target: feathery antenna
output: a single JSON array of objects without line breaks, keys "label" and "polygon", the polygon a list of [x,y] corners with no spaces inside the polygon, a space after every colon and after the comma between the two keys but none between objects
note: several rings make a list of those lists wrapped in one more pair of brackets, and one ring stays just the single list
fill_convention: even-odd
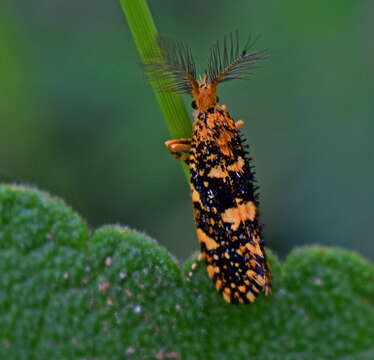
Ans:
[{"label": "feathery antenna", "polygon": [[240,52],[240,47],[239,32],[235,30],[235,33],[230,33],[229,36],[225,36],[222,43],[218,41],[212,46],[208,61],[208,65],[206,73],[211,83],[217,85],[218,83],[234,79],[247,79],[251,73],[252,70],[258,66],[258,63],[267,58],[266,50],[261,50],[252,52],[248,52],[252,49],[259,37],[253,39],[250,35],[244,47]]},{"label": "feathery antenna", "polygon": [[196,67],[191,50],[184,42],[175,42],[169,39],[163,38],[159,38],[158,41],[162,54],[163,58],[157,61],[144,64],[146,72],[147,72],[151,80],[156,80],[160,82],[159,90],[164,91],[182,93],[191,93],[193,88],[198,86],[196,79]]}]

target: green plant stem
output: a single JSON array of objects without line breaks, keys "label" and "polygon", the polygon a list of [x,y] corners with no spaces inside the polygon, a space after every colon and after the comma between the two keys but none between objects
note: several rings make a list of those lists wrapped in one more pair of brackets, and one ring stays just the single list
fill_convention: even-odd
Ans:
[{"label": "green plant stem", "polygon": [[[120,0],[120,2],[126,18],[142,62],[145,63],[153,61],[156,59],[163,59],[157,41],[158,33],[146,0]],[[157,90],[159,83],[158,81],[150,81],[171,137],[174,139],[191,136],[192,124],[180,95],[172,93],[161,92]],[[187,166],[184,166],[185,173],[189,179]]]}]

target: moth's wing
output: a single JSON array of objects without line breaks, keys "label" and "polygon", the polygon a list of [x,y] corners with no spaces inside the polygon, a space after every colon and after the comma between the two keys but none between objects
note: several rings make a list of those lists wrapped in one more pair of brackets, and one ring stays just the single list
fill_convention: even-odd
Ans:
[{"label": "moth's wing", "polygon": [[270,281],[270,274],[267,267],[266,257],[262,242],[261,227],[258,221],[257,205],[254,174],[246,158],[246,153],[242,146],[242,142],[232,120],[227,113],[210,114],[207,123],[212,116],[223,117],[215,123],[224,124],[232,124],[217,131],[217,138],[212,138],[210,145],[203,141],[197,145],[196,153],[192,153],[195,169],[191,169],[191,183],[192,197],[197,228],[197,234],[201,247],[201,257],[205,260],[209,277],[213,280],[217,289],[228,303],[243,304],[253,302],[258,294],[263,291],[269,295]]},{"label": "moth's wing", "polygon": [[[208,275],[214,281],[217,291],[219,291],[227,302],[237,304],[252,303],[260,292],[264,291],[267,296],[271,291],[270,275],[267,264],[265,253],[260,244],[259,239],[251,237],[248,234],[245,241],[232,240],[232,233],[225,231],[229,245],[224,247],[219,245],[215,240],[200,229],[197,229],[197,234],[201,247],[201,258],[206,262]],[[224,231],[225,225],[215,228]],[[243,234],[245,231],[245,226],[243,223]]]},{"label": "moth's wing", "polygon": [[[261,231],[256,218],[256,208],[254,202],[250,202],[245,205],[241,204],[228,209],[224,213],[217,214],[208,207],[194,209],[194,213],[198,226],[196,232],[201,248],[200,258],[206,262],[208,275],[214,281],[216,288],[228,303],[243,304],[253,302],[258,294],[262,291],[270,295],[270,275],[267,264],[266,256],[260,235]],[[195,206],[197,206],[196,199],[198,195],[194,190],[192,195],[195,200]]]}]

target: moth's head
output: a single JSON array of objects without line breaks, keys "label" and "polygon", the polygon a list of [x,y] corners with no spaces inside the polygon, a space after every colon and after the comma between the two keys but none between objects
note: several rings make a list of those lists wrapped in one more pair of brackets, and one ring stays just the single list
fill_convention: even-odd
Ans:
[{"label": "moth's head", "polygon": [[214,107],[218,103],[218,98],[216,95],[216,85],[210,82],[207,76],[205,76],[198,82],[196,87],[192,88],[191,94],[193,98],[191,105],[193,109],[199,110],[201,112],[205,112],[209,109]]},{"label": "moth's head", "polygon": [[200,111],[204,112],[216,105],[218,101],[216,94],[216,87],[222,82],[234,79],[246,79],[259,62],[266,58],[266,51],[259,51],[249,52],[256,40],[252,41],[250,37],[244,47],[240,52],[239,34],[235,32],[224,38],[222,42],[217,41],[212,47],[209,55],[208,62],[204,77],[197,81],[196,66],[190,48],[183,43],[179,42],[175,43],[161,38],[159,42],[163,57],[158,61],[145,64],[151,79],[155,81],[161,91],[165,91],[190,94],[193,98],[192,107]]}]

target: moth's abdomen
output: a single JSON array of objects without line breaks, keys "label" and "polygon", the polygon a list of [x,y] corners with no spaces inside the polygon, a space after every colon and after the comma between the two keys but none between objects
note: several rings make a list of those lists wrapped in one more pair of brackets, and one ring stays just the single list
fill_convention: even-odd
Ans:
[{"label": "moth's abdomen", "polygon": [[195,130],[191,144],[191,154],[188,163],[191,175],[191,186],[193,205],[198,237],[201,248],[201,256],[206,263],[209,276],[214,282],[217,289],[228,303],[241,304],[252,302],[260,292],[264,291],[267,295],[271,293],[270,273],[267,264],[257,210],[258,204],[257,200],[254,174],[248,160],[239,135],[231,118],[226,112],[217,110],[213,113],[199,115],[195,122]]}]

